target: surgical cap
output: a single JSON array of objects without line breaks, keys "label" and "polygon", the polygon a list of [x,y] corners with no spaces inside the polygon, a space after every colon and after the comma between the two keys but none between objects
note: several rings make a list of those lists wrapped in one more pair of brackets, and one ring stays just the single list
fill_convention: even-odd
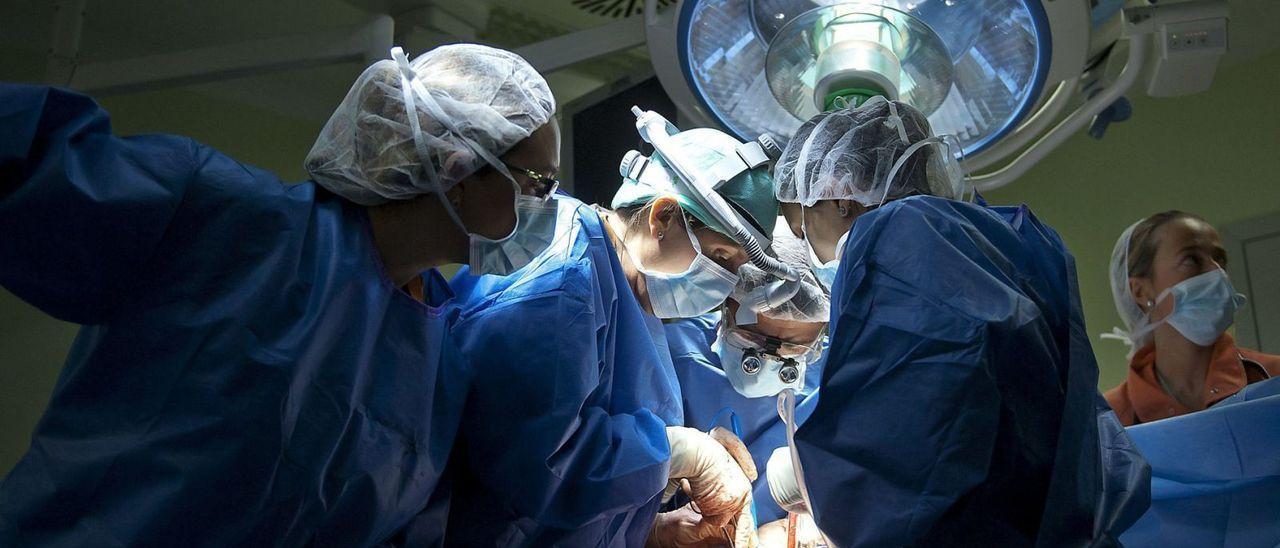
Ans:
[{"label": "surgical cap", "polygon": [[959,174],[954,159],[945,159],[940,151],[947,149],[946,143],[925,147],[908,157],[892,180],[887,180],[895,163],[912,145],[933,136],[925,114],[907,104],[878,96],[855,108],[824,112],[804,123],[793,135],[775,169],[776,195],[779,201],[810,206],[821,200],[849,199],[869,207],[916,193],[953,198],[958,194]]},{"label": "surgical cap", "polygon": [[731,298],[743,306],[753,309],[758,314],[772,319],[816,323],[828,321],[830,309],[829,297],[813,275],[809,267],[807,245],[803,239],[795,237],[787,223],[778,222],[773,233],[773,245],[772,250],[780,261],[801,273],[801,278],[798,289],[792,297],[778,305],[772,306],[761,302],[762,290],[771,285],[783,282],[751,264],[744,264],[739,270],[740,279]]},{"label": "surgical cap", "polygon": [[375,205],[434,192],[431,169],[443,192],[480,169],[489,158],[499,157],[550,120],[557,105],[544,78],[521,57],[511,52],[475,44],[457,44],[438,47],[419,56],[409,64],[418,90],[430,95],[426,98],[415,96],[414,106],[426,159],[415,148],[414,133],[406,115],[401,70],[395,60],[380,60],[362,73],[322,130],[304,165],[318,185],[361,205]]},{"label": "surgical cap", "polygon": [[1140,342],[1132,340],[1130,334],[1146,321],[1146,313],[1138,306],[1129,289],[1129,256],[1132,234],[1142,220],[1131,225],[1123,232],[1113,248],[1109,269],[1110,275],[1110,285],[1114,303],[1117,311],[1125,325],[1124,329],[1116,329],[1105,337],[1120,340],[1131,347],[1130,355],[1135,350],[1143,347],[1151,335],[1147,334]]},{"label": "surgical cap", "polygon": [[[651,164],[645,170],[660,169],[661,177],[645,176],[643,182],[625,177],[611,204],[614,209],[643,205],[661,196],[674,196],[683,208],[712,229],[731,237],[734,233],[718,221],[698,202],[675,184],[677,175],[668,167],[662,156],[656,153],[651,156]],[[773,194],[773,180],[766,168],[747,169],[715,190],[765,237],[773,233],[778,214],[778,203]],[[722,132],[708,128],[695,128],[676,134],[673,139],[684,154],[683,159],[694,169],[707,171],[729,155],[736,155],[737,141]],[[768,247],[769,241],[760,241],[762,247]]]}]

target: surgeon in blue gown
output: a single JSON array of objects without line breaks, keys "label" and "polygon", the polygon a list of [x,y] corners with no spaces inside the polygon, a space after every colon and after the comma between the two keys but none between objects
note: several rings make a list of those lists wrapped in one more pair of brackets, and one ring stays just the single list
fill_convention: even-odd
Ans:
[{"label": "surgeon in blue gown", "polygon": [[1058,236],[1025,208],[989,208],[952,199],[960,194],[955,157],[947,141],[933,137],[925,116],[905,103],[876,98],[857,108],[821,114],[800,127],[775,170],[776,188],[791,226],[810,241],[810,261],[819,278],[831,284],[832,312],[818,406],[796,434],[795,445],[815,520],[827,537],[840,546],[953,545],[1019,546],[1110,545],[1145,509],[1143,466],[1120,474],[1131,491],[1118,493],[1119,503],[1103,499],[1115,492],[1099,438],[1097,367],[1084,329],[1073,260]]},{"label": "surgeon in blue gown", "polygon": [[[546,82],[515,54],[481,46],[459,45],[432,50],[411,63],[378,62],[366,70],[323,131],[307,163],[316,180],[293,185],[186,138],[160,135],[121,138],[112,134],[107,114],[88,97],[55,87],[0,85],[0,285],[57,319],[83,324],[27,453],[0,485],[0,546],[366,546],[386,540],[415,515],[432,515],[441,533],[448,505],[439,483],[458,425],[467,373],[450,335],[458,310],[435,264],[468,260],[468,234],[454,220],[491,239],[510,232],[516,224],[516,181],[482,169],[485,155],[533,164],[558,161],[543,129],[555,110]],[[435,109],[406,109],[421,118],[418,132],[406,131],[404,94],[416,86],[452,101]],[[506,125],[474,125],[457,134],[444,128],[467,107],[481,108]],[[414,147],[420,131],[435,132],[430,147]]]},{"label": "surgeon in blue gown", "polygon": [[[748,447],[758,476],[753,483],[753,500],[756,519],[761,525],[787,517],[787,512],[778,506],[769,490],[766,466],[774,450],[787,445],[785,426],[778,412],[776,394],[786,389],[796,390],[800,408],[812,408],[804,403],[814,393],[820,377],[822,340],[830,305],[824,291],[808,272],[803,241],[793,236],[783,222],[774,231],[773,250],[783,262],[805,274],[799,288],[784,290],[792,296],[778,302],[763,302],[755,297],[777,281],[757,270],[745,275],[722,311],[688,319],[672,321],[664,325],[683,401],[685,425],[707,431],[717,426],[731,429]],[[789,359],[800,375],[788,383],[779,374]],[[741,366],[746,353],[756,357],[759,370],[748,373]]]},{"label": "surgeon in blue gown", "polygon": [[[557,196],[556,235],[548,249],[510,277],[480,276],[465,268],[450,282],[462,307],[456,334],[473,372],[452,469],[454,495],[446,541],[448,545],[556,546],[639,546],[650,540],[658,543],[723,533],[719,525],[699,528],[657,515],[666,487],[674,481],[688,479],[704,516],[723,516],[733,523],[748,515],[749,480],[721,440],[683,425],[680,389],[673,368],[661,320],[700,315],[720,305],[733,290],[737,269],[747,261],[741,249],[695,199],[677,187],[657,156],[643,180],[625,179],[609,209],[588,205],[566,196]],[[778,213],[766,168],[739,176],[717,191],[750,217],[742,221],[771,226]],[[735,152],[691,130],[678,136],[697,165]],[[735,535],[754,536],[753,524],[745,523],[732,530]]]}]

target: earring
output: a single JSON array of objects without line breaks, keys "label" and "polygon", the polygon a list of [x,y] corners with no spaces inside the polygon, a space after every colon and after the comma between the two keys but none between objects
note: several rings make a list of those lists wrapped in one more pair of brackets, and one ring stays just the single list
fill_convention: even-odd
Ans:
[{"label": "earring", "polygon": [[664,234],[663,232],[659,232],[657,236],[658,241],[662,241],[664,238]]},{"label": "earring", "polygon": [[838,206],[838,213],[841,217],[845,217],[847,216],[849,212],[847,208],[842,206]]},{"label": "earring", "polygon": [[1154,303],[1152,300],[1148,299],[1146,304],[1148,308],[1149,308],[1153,307]]}]

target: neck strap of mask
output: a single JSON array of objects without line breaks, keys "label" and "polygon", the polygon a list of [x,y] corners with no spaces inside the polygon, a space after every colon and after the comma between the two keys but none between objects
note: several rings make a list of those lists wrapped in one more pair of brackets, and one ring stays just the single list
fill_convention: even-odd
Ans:
[{"label": "neck strap of mask", "polygon": [[[402,48],[396,47],[391,50],[391,54],[400,71],[401,88],[407,120],[409,124],[415,149],[420,161],[422,170],[426,175],[431,187],[430,191],[435,194],[453,223],[465,234],[470,233],[448,199],[427,147],[422,138],[422,129],[417,113],[417,97],[413,85],[416,75],[412,69]],[[423,109],[435,118],[445,119],[429,92],[422,102]]]}]

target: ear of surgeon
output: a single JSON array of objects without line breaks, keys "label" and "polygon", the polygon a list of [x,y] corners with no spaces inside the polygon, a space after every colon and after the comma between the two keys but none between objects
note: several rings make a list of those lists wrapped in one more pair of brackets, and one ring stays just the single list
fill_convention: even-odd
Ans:
[{"label": "ear of surgeon", "polygon": [[516,230],[517,220],[516,207],[517,197],[541,198],[546,187],[533,179],[537,176],[554,179],[560,168],[560,133],[558,124],[553,118],[516,145],[499,159],[505,166],[517,166],[534,173],[507,168],[506,174],[490,166],[486,166],[460,181],[446,193],[450,204],[471,232],[492,240],[501,240]]},{"label": "ear of surgeon", "polygon": [[[709,228],[687,213],[673,196],[664,196],[656,199],[639,213],[642,218],[633,219],[633,225],[643,223],[642,227],[633,226],[628,232],[625,241],[628,252],[633,251],[646,268],[653,271],[672,274],[684,272],[689,268],[699,251],[724,269],[734,272],[749,260],[741,246],[727,236]],[[690,234],[696,237],[696,243],[689,238]]]},{"label": "ear of surgeon", "polygon": [[625,225],[614,233],[621,233],[619,254],[624,254],[623,267],[641,305],[648,312],[660,318],[674,318],[691,317],[707,313],[724,302],[738,281],[737,270],[749,260],[741,246],[727,236],[712,229],[686,211],[674,196],[664,195],[654,199],[647,205],[632,213],[630,219],[616,218]]}]

